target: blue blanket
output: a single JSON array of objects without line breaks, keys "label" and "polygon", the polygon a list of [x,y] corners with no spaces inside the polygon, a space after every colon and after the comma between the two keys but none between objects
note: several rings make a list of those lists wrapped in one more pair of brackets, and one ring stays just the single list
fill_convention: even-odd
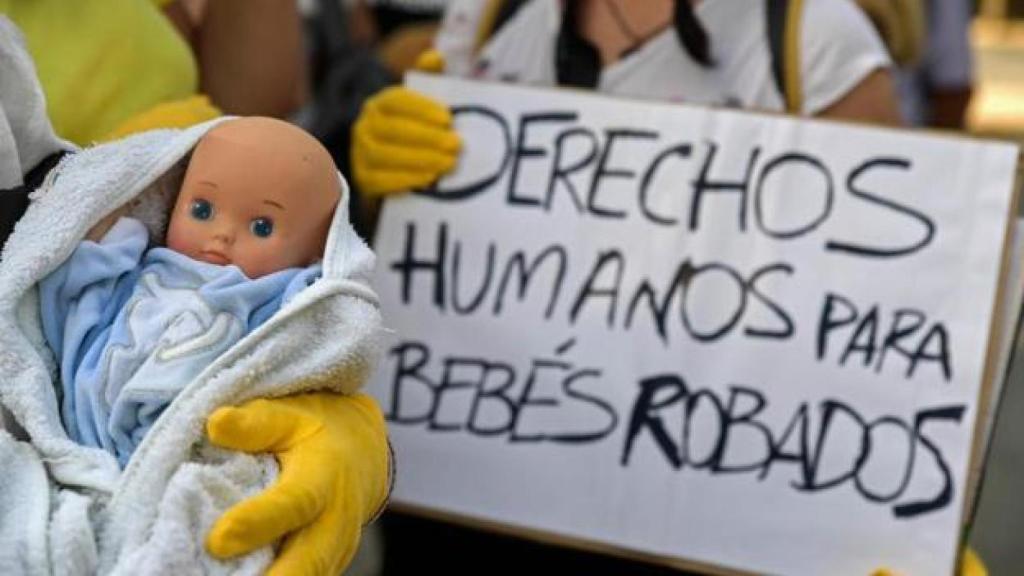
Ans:
[{"label": "blue blanket", "polygon": [[59,361],[63,392],[62,417],[70,437],[77,442],[107,450],[124,466],[148,429],[176,395],[212,361],[277,311],[291,296],[314,281],[319,274],[319,266],[287,269],[255,279],[248,279],[238,267],[204,263],[159,246],[147,251],[148,231],[140,221],[122,217],[99,242],[83,241],[69,259],[39,284],[44,335]]}]

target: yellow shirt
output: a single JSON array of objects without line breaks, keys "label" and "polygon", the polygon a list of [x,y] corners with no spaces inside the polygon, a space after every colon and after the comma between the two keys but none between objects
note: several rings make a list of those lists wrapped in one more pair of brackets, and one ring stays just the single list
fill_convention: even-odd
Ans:
[{"label": "yellow shirt", "polygon": [[159,8],[170,0],[0,0],[0,12],[8,16],[23,31],[47,99],[48,112],[57,133],[62,137],[82,145],[101,139],[127,120],[164,102],[179,100],[195,95],[198,90],[198,66],[189,46]]}]

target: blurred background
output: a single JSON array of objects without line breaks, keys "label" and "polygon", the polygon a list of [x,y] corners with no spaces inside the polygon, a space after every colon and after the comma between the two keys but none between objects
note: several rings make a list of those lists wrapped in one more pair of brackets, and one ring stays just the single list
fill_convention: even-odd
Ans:
[{"label": "blurred background", "polygon": [[[975,527],[969,538],[981,554],[993,575],[1024,573],[1024,503],[1018,491],[1024,484],[1024,339],[1019,325],[1015,352],[994,434],[989,463],[982,489]],[[975,59],[975,89],[967,114],[967,127],[970,132],[981,136],[1012,140],[1024,145],[1024,0],[981,0],[971,26],[970,37]]]},{"label": "blurred background", "polygon": [[1020,0],[981,0],[971,27],[971,40],[976,62],[975,90],[967,115],[967,126],[971,132],[981,135],[1015,140],[1024,143],[1024,3]]}]

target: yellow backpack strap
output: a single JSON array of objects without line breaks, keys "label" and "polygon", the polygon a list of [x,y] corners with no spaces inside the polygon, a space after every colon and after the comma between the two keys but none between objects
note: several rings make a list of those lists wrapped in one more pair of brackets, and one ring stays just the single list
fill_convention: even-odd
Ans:
[{"label": "yellow backpack strap", "polygon": [[801,29],[803,6],[803,0],[766,0],[766,20],[773,78],[778,89],[784,100],[787,113],[800,114],[803,106],[800,51]]},{"label": "yellow backpack strap", "polygon": [[516,14],[518,10],[528,3],[528,0],[479,0],[487,2],[474,42],[474,54],[478,54],[490,38],[494,36],[501,27]]},{"label": "yellow backpack strap", "polygon": [[926,47],[927,38],[926,7],[923,0],[856,0],[857,5],[862,9],[872,22],[882,39],[896,64],[903,66],[911,65],[919,61]]},{"label": "yellow backpack strap", "polygon": [[499,14],[502,10],[505,0],[487,0],[487,5],[484,10],[474,41],[473,50],[474,54],[479,53],[488,39],[492,36],[496,29]]}]

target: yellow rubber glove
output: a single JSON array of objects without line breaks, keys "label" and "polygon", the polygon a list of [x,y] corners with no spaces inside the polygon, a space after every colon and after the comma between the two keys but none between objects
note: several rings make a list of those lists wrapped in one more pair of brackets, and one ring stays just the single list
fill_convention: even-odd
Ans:
[{"label": "yellow rubber glove", "polygon": [[980,557],[970,548],[966,548],[960,567],[960,576],[987,576],[988,572]]},{"label": "yellow rubber glove", "polygon": [[429,49],[420,53],[415,62],[414,67],[417,71],[439,74],[443,72],[445,65],[444,56],[439,50],[433,49]]},{"label": "yellow rubber glove", "polygon": [[329,393],[311,393],[282,398],[253,400],[239,407],[220,408],[207,420],[207,433],[213,443],[225,448],[253,453],[273,452],[281,466],[278,482],[265,491],[232,507],[217,521],[206,540],[207,551],[215,557],[226,558],[245,553],[273,542],[286,535],[286,540],[268,574],[279,576],[302,575],[337,576],[350,562],[355,552],[363,526],[376,515],[386,502],[390,486],[390,456],[383,417],[375,402],[364,394],[348,396]]},{"label": "yellow rubber glove", "polygon": [[[987,570],[981,559],[971,548],[967,548],[964,552],[957,572],[958,576],[988,576]],[[871,576],[898,576],[896,573],[888,569],[880,569],[873,572]]]},{"label": "yellow rubber glove", "polygon": [[[452,127],[452,116],[446,106],[415,91],[402,87],[389,87],[366,101],[354,126],[351,157],[354,180],[362,193],[374,197],[407,191],[413,188],[426,186],[454,168],[462,142]],[[428,51],[417,59],[417,70],[434,71],[443,69],[443,60],[436,51]]]}]

